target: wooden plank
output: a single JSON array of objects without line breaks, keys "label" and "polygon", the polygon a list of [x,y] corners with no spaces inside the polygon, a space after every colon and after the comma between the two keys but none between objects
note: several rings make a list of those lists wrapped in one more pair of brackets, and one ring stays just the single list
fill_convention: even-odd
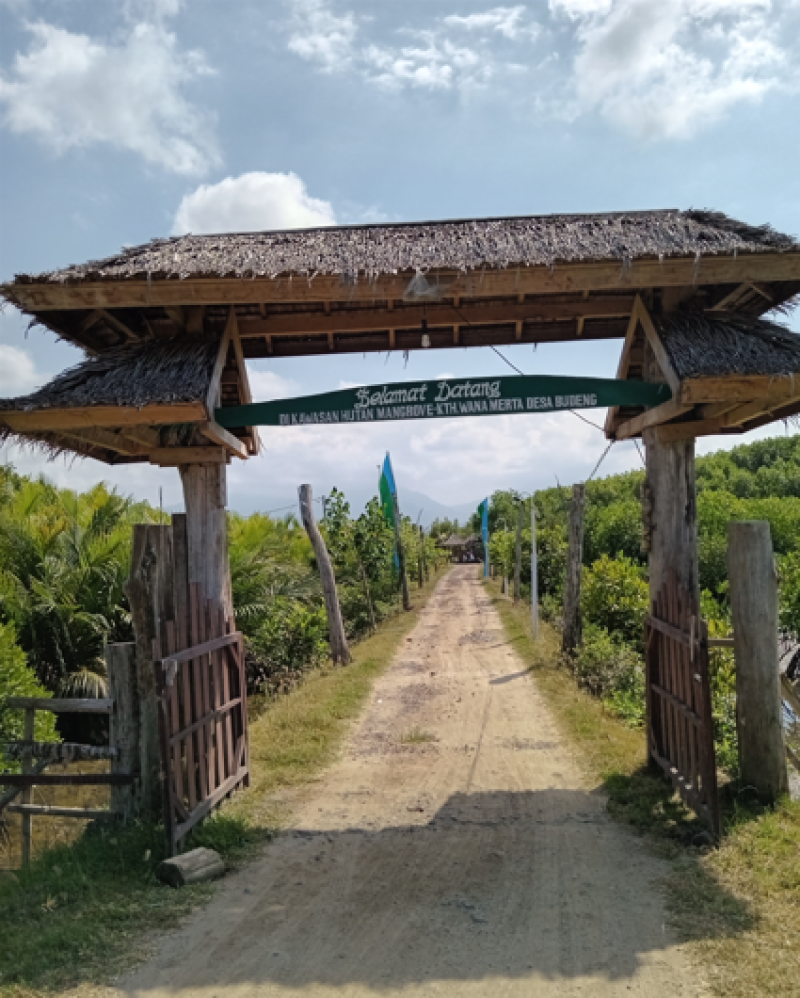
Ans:
[{"label": "wooden plank", "polygon": [[157,720],[158,728],[157,735],[162,777],[160,799],[166,842],[166,852],[168,858],[174,854],[174,829],[177,804],[175,789],[174,773],[170,771],[172,767],[172,756],[169,743],[169,704],[170,688],[166,682],[165,670],[158,659],[163,652],[166,642],[164,634],[157,635],[152,642],[153,651],[155,683],[158,700]]},{"label": "wooden plank", "polygon": [[392,309],[380,307],[368,309],[289,313],[274,313],[263,318],[259,316],[242,316],[239,320],[239,331],[242,339],[260,338],[268,334],[275,337],[314,334],[325,336],[403,328],[419,329],[424,318],[430,328],[469,325],[511,324],[519,332],[519,324],[532,321],[577,320],[629,316],[634,305],[634,296],[627,294],[594,299],[590,301],[556,302],[545,299],[530,299],[521,304],[514,297],[506,301],[465,303],[461,306],[445,302],[425,305],[402,304]]},{"label": "wooden plank", "polygon": [[172,467],[187,464],[225,464],[227,460],[227,452],[224,447],[204,446],[189,446],[185,447],[157,448],[149,453],[149,462],[164,467]]},{"label": "wooden plank", "polygon": [[102,406],[76,407],[40,410],[28,412],[7,410],[0,412],[0,423],[21,432],[91,428],[97,427],[148,426],[168,424],[188,423],[209,419],[209,412],[202,403],[177,403],[170,405],[149,405],[138,409],[134,407]]},{"label": "wooden plank", "polygon": [[118,815],[113,810],[105,809],[74,808],[48,805],[21,804],[9,804],[5,810],[11,813],[18,813],[23,815],[32,816],[36,815],[89,820],[116,819]]},{"label": "wooden plank", "polygon": [[[638,308],[632,307],[624,342],[617,368],[616,378],[620,380],[626,380],[630,361],[630,356],[637,333],[639,324]],[[611,436],[618,417],[619,407],[615,406],[610,408],[607,414],[604,426],[607,438]]]},{"label": "wooden plank", "polygon": [[701,436],[719,434],[724,428],[720,419],[710,419],[668,424],[655,427],[653,431],[659,443],[673,443],[692,439]]},{"label": "wooden plank", "polygon": [[210,420],[200,424],[197,428],[206,438],[223,447],[239,458],[246,460],[249,456],[247,447],[240,439],[214,421]]},{"label": "wooden plank", "polygon": [[111,714],[113,707],[113,699],[73,699],[22,697],[9,697],[5,702],[6,707],[14,709],[28,709],[49,711],[55,713],[78,713]]},{"label": "wooden plank", "polygon": [[[351,284],[342,282],[339,275],[317,275],[312,283],[304,280],[288,281],[285,275],[275,278],[208,278],[84,281],[71,284],[25,283],[0,285],[0,293],[28,311],[104,308],[130,308],[175,305],[252,304],[299,301],[338,301],[402,299],[413,274],[409,271]],[[676,286],[699,287],[705,284],[735,284],[747,281],[772,282],[800,280],[800,252],[742,254],[638,260],[623,268],[618,261],[512,268],[466,272],[438,270],[429,272],[428,279],[447,284],[447,295],[464,297],[631,289]]]},{"label": "wooden plank", "polygon": [[[126,643],[113,643],[106,646],[105,653],[106,668],[110,692],[113,697],[114,705],[109,721],[109,742],[114,752],[111,772],[133,772],[139,769],[140,763],[139,718],[140,710],[136,664],[136,647],[134,642]],[[130,786],[111,790],[111,808],[126,820],[133,816],[135,808]]]},{"label": "wooden plank", "polygon": [[243,766],[234,774],[229,777],[212,792],[191,814],[188,820],[177,825],[175,829],[175,841],[177,842],[184,838],[194,825],[208,815],[220,800],[221,800],[246,778],[246,771]]},{"label": "wooden plank", "polygon": [[[197,754],[198,776],[201,799],[205,799],[209,793],[208,776],[208,764],[209,742],[208,725],[204,719],[209,709],[207,701],[204,663],[199,659],[192,660],[193,682],[194,717],[197,724]],[[198,584],[189,583],[190,640],[195,644],[200,643]]]},{"label": "wooden plank", "polygon": [[113,432],[106,429],[97,427],[92,429],[72,429],[60,431],[66,436],[89,444],[103,447],[128,456],[138,456],[146,454],[149,448],[123,434]]},{"label": "wooden plank", "polygon": [[674,398],[667,402],[649,409],[637,416],[620,424],[613,433],[609,433],[607,428],[607,435],[617,440],[625,440],[641,435],[644,429],[665,423],[691,410],[694,406],[685,404]]},{"label": "wooden plank", "polygon": [[[21,856],[23,869],[30,865],[32,850],[32,818],[29,814],[23,814],[21,826]],[[23,755],[21,767],[23,776],[27,778],[23,784],[25,788],[21,797],[21,804],[30,806],[32,802],[31,780],[35,778],[32,772],[32,760],[30,751],[26,751]],[[35,733],[35,708],[29,705],[25,710],[23,740],[32,745]]]},{"label": "wooden plank", "polygon": [[690,646],[690,634],[662,619],[652,615],[647,618],[647,622],[649,626],[670,638],[687,646]]},{"label": "wooden plank", "polygon": [[673,396],[677,396],[680,389],[681,382],[672,365],[665,348],[650,316],[640,297],[637,295],[635,307],[649,344],[652,349],[659,366],[664,377],[672,390]]},{"label": "wooden plank", "polygon": [[213,709],[177,732],[170,736],[170,744],[176,744],[181,740],[200,729],[204,725],[222,719],[242,704],[241,698],[237,697],[233,697],[217,709]]},{"label": "wooden plank", "polygon": [[749,402],[760,399],[772,401],[788,401],[800,395],[800,371],[797,376],[787,375],[731,375],[685,379],[674,394],[687,404],[694,404],[729,401]]},{"label": "wooden plank", "polygon": [[23,787],[30,786],[52,786],[56,785],[77,786],[107,785],[111,786],[122,785],[132,783],[134,778],[131,774],[115,773],[73,774],[50,774],[46,773],[36,774],[22,774],[0,773],[0,785]]},{"label": "wooden plank", "polygon": [[237,631],[229,634],[223,635],[189,648],[169,654],[161,660],[165,667],[170,665],[183,663],[218,650],[232,644],[238,644],[242,642],[242,633]]},{"label": "wooden plank", "polygon": [[789,705],[800,721],[800,696],[790,680],[786,676],[785,674],[781,674],[780,679],[782,697]]},{"label": "wooden plank", "polygon": [[68,763],[76,761],[117,759],[119,755],[118,748],[109,746],[97,746],[65,742],[36,742],[14,741],[0,744],[7,757],[12,760],[21,757],[24,752],[28,753],[30,758],[40,760],[46,760],[48,765]]},{"label": "wooden plank", "polygon": [[231,339],[236,323],[235,306],[230,306],[224,333],[220,341],[219,347],[209,384],[206,400],[206,407],[210,417],[220,402],[221,397],[220,390],[222,373],[226,365]]},{"label": "wooden plank", "polygon": [[735,645],[734,638],[708,638],[708,648],[728,648],[733,649]]},{"label": "wooden plank", "polygon": [[656,694],[693,724],[698,726],[702,726],[703,722],[701,717],[697,715],[694,711],[683,703],[680,699],[667,689],[657,684],[653,684],[652,689]]}]

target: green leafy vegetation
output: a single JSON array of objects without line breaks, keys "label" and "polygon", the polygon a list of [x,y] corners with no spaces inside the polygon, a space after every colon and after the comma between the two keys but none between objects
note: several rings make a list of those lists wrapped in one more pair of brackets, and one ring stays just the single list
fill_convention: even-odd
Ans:
[{"label": "green leafy vegetation", "polygon": [[[642,644],[644,618],[648,610],[647,559],[641,548],[641,515],[640,492],[645,472],[635,471],[589,482],[586,491],[582,608],[584,620],[584,644],[568,667],[579,683],[603,700],[606,706],[634,726],[642,723],[644,711]],[[703,614],[712,637],[727,637],[731,632],[726,560],[728,523],[732,520],[756,519],[769,521],[780,574],[780,619],[783,630],[800,635],[800,436],[771,438],[697,459],[698,552]],[[543,618],[558,626],[562,608],[567,550],[567,520],[572,488],[558,487],[540,491],[534,497],[537,525],[538,587]],[[518,508],[523,505],[522,594],[530,596],[530,497],[522,498],[510,490],[493,494],[489,510],[490,558],[500,574],[513,575],[515,533]],[[735,680],[732,652],[716,649],[711,652],[712,695],[718,763],[734,776],[736,769]],[[480,528],[477,513],[472,520],[472,530]]]}]

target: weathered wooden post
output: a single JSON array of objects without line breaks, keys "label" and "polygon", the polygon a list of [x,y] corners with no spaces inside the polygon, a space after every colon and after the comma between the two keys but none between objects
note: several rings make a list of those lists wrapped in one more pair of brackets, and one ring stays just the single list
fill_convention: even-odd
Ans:
[{"label": "weathered wooden post", "polygon": [[576,483],[573,488],[573,496],[570,510],[567,564],[563,610],[562,653],[569,655],[573,654],[582,641],[581,591],[581,582],[583,547],[585,492],[585,485]]},{"label": "weathered wooden post", "polygon": [[648,553],[650,599],[654,602],[666,582],[669,569],[675,570],[678,585],[688,596],[691,606],[691,615],[699,616],[699,581],[697,543],[697,515],[695,481],[695,439],[662,442],[658,438],[657,429],[646,429],[643,434],[646,450],[646,478],[643,494],[645,533],[643,544]]},{"label": "weathered wooden post", "polygon": [[515,560],[514,567],[513,598],[516,603],[521,597],[521,572],[522,550],[522,529],[524,513],[524,500],[520,499],[518,504],[515,543]]},{"label": "weathered wooden post", "polygon": [[298,488],[301,518],[313,547],[319,568],[326,608],[328,622],[331,653],[334,662],[345,664],[350,662],[351,658],[345,634],[338,597],[334,571],[326,545],[319,531],[313,511],[313,498],[312,487],[307,484]]},{"label": "weathered wooden post", "polygon": [[765,521],[729,522],[728,533],[728,563],[736,671],[737,717],[740,775],[742,785],[754,788],[760,797],[770,801],[789,790],[783,727],[778,652],[778,598],[777,577],[769,524]]},{"label": "weathered wooden post", "polygon": [[223,462],[179,465],[185,500],[188,551],[188,584],[200,583],[206,600],[215,600],[222,606],[225,616],[231,618],[233,614],[228,548],[226,503],[227,499],[226,466]]},{"label": "weathered wooden post", "polygon": [[137,809],[149,817],[158,817],[162,810],[161,764],[158,719],[158,703],[154,663],[154,641],[159,635],[160,620],[174,619],[172,564],[172,529],[168,526],[149,524],[134,524],[131,575],[126,585],[132,615],[136,652],[136,680],[139,715],[140,785],[140,801]]},{"label": "weathered wooden post", "polygon": [[[111,763],[111,773],[131,773],[138,775],[140,767],[140,736],[139,727],[140,717],[136,668],[136,643],[118,643],[107,646],[105,654],[110,697],[115,701],[109,721],[109,745],[117,751]],[[134,814],[134,791],[132,785],[111,786],[111,810],[124,821],[128,821]]]}]

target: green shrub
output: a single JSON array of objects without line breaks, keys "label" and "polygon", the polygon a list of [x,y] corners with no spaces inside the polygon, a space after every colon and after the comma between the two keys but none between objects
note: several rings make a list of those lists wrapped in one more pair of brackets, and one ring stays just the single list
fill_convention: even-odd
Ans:
[{"label": "green shrub", "polygon": [[319,665],[327,653],[327,625],[324,607],[309,607],[289,597],[276,597],[270,603],[269,613],[248,640],[246,660],[248,687],[251,692],[262,693],[288,692],[298,681],[303,673]]},{"label": "green shrub", "polygon": [[589,625],[585,631],[584,642],[571,662],[572,671],[579,685],[603,700],[628,723],[634,726],[643,725],[645,716],[644,666],[641,656],[631,647],[623,643],[619,636],[610,634],[605,628]]},{"label": "green shrub", "polygon": [[[6,707],[9,697],[48,697],[52,695],[37,681],[34,671],[28,666],[25,654],[17,644],[14,628],[10,625],[0,623],[0,764],[5,769],[15,768],[15,764],[8,763],[3,757],[2,746],[4,742],[22,740],[24,732],[24,712]],[[34,736],[36,741],[57,741],[54,715],[47,712],[36,711]]]},{"label": "green shrub", "polygon": [[581,603],[585,622],[601,628],[629,643],[640,645],[642,640],[644,620],[649,604],[649,594],[642,570],[631,560],[623,556],[614,559],[604,555],[590,567],[583,570]]}]

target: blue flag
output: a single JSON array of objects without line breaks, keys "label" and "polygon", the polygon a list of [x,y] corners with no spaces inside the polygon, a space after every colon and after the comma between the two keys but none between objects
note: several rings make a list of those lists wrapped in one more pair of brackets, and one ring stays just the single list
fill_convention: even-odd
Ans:
[{"label": "blue flag", "polygon": [[[393,529],[397,529],[395,523],[395,502],[397,494],[396,485],[389,455],[387,451],[379,484],[379,491],[381,504],[386,521]],[[395,567],[399,567],[399,554],[395,548]]]}]

